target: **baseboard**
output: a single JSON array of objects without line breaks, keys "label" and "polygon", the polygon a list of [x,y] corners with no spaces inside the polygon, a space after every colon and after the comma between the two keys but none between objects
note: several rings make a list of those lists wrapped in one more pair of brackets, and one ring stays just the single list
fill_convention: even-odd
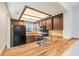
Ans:
[{"label": "baseboard", "polygon": [[3,56],[6,48],[8,47],[5,45],[0,53],[0,56]]},{"label": "baseboard", "polygon": [[74,39],[79,40],[79,38],[71,37],[73,38],[63,38],[69,40],[70,39]]}]

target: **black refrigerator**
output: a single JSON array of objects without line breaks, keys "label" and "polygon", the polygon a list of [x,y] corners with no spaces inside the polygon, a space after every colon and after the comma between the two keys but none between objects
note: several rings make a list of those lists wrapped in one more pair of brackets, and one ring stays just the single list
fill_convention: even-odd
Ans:
[{"label": "black refrigerator", "polygon": [[14,25],[13,24],[12,29],[11,35],[12,34],[11,47],[12,47],[24,44],[26,43],[26,30],[24,25]]}]

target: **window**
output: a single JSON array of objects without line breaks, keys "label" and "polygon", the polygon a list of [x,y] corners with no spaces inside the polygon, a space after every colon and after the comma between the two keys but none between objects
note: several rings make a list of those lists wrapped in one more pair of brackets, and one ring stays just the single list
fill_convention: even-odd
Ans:
[{"label": "window", "polygon": [[26,32],[31,32],[33,29],[33,23],[25,23],[26,28]]}]

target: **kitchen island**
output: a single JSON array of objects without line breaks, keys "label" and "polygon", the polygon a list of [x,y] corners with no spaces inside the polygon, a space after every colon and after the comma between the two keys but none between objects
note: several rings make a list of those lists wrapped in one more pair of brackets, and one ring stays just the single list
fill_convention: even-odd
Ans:
[{"label": "kitchen island", "polygon": [[[22,45],[20,46],[15,47],[11,48],[7,48],[5,51],[4,56],[58,56],[63,55],[63,54],[67,48],[68,48],[76,41],[74,39],[64,40],[62,39],[64,38],[59,38],[61,39],[60,41],[58,37],[58,40],[53,43],[48,44],[50,43],[39,46],[37,43],[36,45],[36,42],[31,43]],[[53,37],[56,38],[57,40],[57,37]]]}]

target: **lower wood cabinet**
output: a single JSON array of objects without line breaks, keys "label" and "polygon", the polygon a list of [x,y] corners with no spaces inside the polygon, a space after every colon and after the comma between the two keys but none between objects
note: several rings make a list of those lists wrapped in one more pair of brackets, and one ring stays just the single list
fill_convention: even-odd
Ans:
[{"label": "lower wood cabinet", "polygon": [[36,40],[35,36],[31,35],[30,36],[26,36],[26,43],[31,43],[36,41]]}]

